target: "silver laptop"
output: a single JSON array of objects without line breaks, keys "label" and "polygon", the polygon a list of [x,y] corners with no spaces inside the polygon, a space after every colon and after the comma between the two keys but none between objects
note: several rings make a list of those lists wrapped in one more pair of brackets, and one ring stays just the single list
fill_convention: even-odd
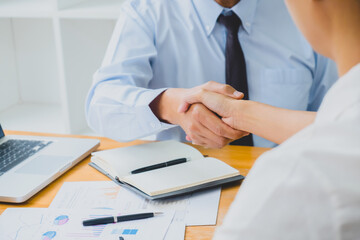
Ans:
[{"label": "silver laptop", "polygon": [[66,138],[58,137],[16,136],[18,135],[5,136],[0,124],[0,202],[12,202],[17,203],[26,201],[32,196],[87,156],[99,146],[99,140],[93,139]]}]

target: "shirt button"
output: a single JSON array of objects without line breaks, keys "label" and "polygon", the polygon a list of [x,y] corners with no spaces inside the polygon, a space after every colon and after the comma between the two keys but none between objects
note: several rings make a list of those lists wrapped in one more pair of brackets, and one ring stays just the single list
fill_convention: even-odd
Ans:
[{"label": "shirt button", "polygon": [[247,22],[244,24],[248,27],[250,27],[251,24],[248,22]]},{"label": "shirt button", "polygon": [[208,30],[210,30],[210,26],[207,25],[206,28]]},{"label": "shirt button", "polygon": [[152,122],[151,121],[150,125],[152,128],[156,128],[156,123]]}]

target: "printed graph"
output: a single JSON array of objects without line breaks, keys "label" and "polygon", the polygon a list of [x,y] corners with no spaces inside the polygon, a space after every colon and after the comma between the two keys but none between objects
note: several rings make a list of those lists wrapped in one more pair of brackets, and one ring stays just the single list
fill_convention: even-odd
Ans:
[{"label": "printed graph", "polygon": [[60,226],[65,224],[69,221],[69,217],[66,215],[63,215],[56,217],[54,221],[54,225],[56,225]]},{"label": "printed graph", "polygon": [[51,208],[74,209],[113,209],[114,206],[118,206],[117,202],[119,197],[121,187],[115,184],[114,182],[105,182],[86,182],[68,183],[64,183],[64,184],[51,204]]},{"label": "printed graph", "polygon": [[[84,238],[85,239],[97,239],[102,233],[106,225],[95,225],[97,226],[84,227],[76,232],[69,232],[65,234],[66,236],[67,237],[72,239],[73,238],[80,239]],[[110,215],[96,214],[92,214],[87,217],[80,220],[81,221],[89,219],[94,219],[99,218],[112,216]]]},{"label": "printed graph", "polygon": [[136,235],[138,233],[139,229],[129,228],[119,228],[117,229],[113,229],[111,232],[112,235],[121,235],[119,234],[126,235]]},{"label": "printed graph", "polygon": [[138,231],[138,229],[124,229],[122,233],[124,235],[136,235]]},{"label": "printed graph", "polygon": [[41,240],[51,240],[56,236],[56,232],[54,231],[49,231],[45,233],[42,235],[42,236]]}]

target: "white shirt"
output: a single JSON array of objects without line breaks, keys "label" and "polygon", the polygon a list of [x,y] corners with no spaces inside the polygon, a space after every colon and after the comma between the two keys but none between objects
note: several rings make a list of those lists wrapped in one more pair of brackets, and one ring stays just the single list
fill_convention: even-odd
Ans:
[{"label": "white shirt", "polygon": [[214,239],[218,240],[253,239],[291,240],[320,239],[328,240],[337,239],[360,240],[360,63],[336,82],[326,95],[318,113],[315,122],[278,147],[262,155],[256,162],[240,189],[236,198],[230,208],[222,226],[217,230]]},{"label": "white shirt", "polygon": [[[226,28],[217,22],[218,17],[225,9],[213,0],[131,0],[124,3],[116,26],[102,65],[95,74],[93,85],[89,93],[86,105],[86,115],[90,127],[104,136],[120,141],[129,141],[155,134],[157,140],[175,139],[185,141],[185,133],[179,126],[163,123],[152,112],[149,105],[161,92],[168,88],[191,88],[205,83],[211,80],[225,84],[225,58]],[[292,21],[283,0],[243,0],[230,9],[241,18],[243,25],[239,31],[238,36],[245,55],[250,99],[256,101],[287,109],[317,111],[325,94],[338,77],[334,63],[328,59],[314,52]],[[275,147],[274,143],[254,135],[254,146]]]}]

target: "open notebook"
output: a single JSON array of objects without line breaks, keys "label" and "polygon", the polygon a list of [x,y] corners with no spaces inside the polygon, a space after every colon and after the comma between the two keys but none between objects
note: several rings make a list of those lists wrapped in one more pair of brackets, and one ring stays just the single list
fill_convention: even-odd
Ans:
[{"label": "open notebook", "polygon": [[[234,181],[241,180],[244,178],[238,170],[217,159],[209,157],[205,157],[196,149],[184,143],[173,141],[162,141],[102,151],[93,153],[90,165],[106,175],[114,181],[121,185],[133,190],[149,199],[156,199],[178,195],[195,191],[201,189],[207,188]],[[177,158],[188,158],[187,162],[175,165],[135,174],[130,174],[134,170],[160,163],[166,162]]]}]

